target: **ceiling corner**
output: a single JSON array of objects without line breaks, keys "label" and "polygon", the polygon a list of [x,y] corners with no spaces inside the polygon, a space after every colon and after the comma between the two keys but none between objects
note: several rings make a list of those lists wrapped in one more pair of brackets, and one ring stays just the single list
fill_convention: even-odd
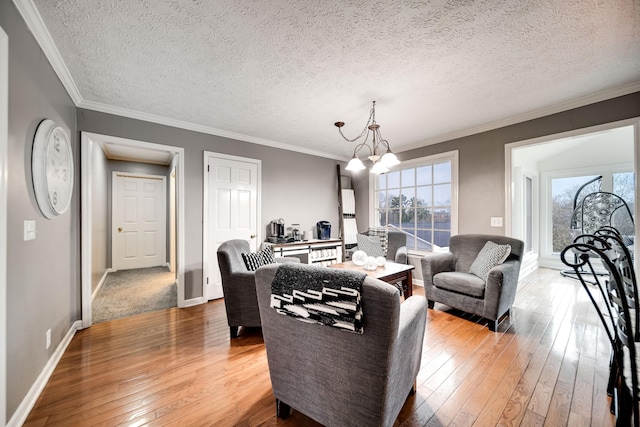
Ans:
[{"label": "ceiling corner", "polygon": [[83,100],[79,90],[72,77],[39,13],[32,0],[13,0],[14,3],[40,47],[49,61],[52,67],[64,86],[75,105],[79,106]]}]

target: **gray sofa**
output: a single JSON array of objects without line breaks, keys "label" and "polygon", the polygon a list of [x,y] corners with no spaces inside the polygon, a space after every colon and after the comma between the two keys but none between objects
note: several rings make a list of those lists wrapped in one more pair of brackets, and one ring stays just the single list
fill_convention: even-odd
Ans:
[{"label": "gray sofa", "polygon": [[[450,242],[450,253],[434,253],[421,258],[425,296],[431,309],[435,301],[463,311],[477,315],[489,320],[489,329],[496,331],[501,318],[509,314],[515,298],[524,245],[521,240],[503,236],[473,234],[452,236]],[[470,267],[488,240],[500,245],[509,244],[512,252],[503,263],[490,269],[486,282],[469,272]]]},{"label": "gray sofa", "polygon": [[[281,418],[286,418],[292,407],[326,426],[392,426],[408,396],[412,392],[420,366],[426,319],[426,300],[421,296],[414,296],[401,303],[398,289],[379,280],[367,277],[362,286],[362,306],[365,332],[360,335],[328,326],[301,322],[292,317],[279,314],[270,305],[271,285],[279,265],[262,266],[256,272],[256,283],[262,326],[277,414]],[[315,266],[318,275],[329,269]]]}]

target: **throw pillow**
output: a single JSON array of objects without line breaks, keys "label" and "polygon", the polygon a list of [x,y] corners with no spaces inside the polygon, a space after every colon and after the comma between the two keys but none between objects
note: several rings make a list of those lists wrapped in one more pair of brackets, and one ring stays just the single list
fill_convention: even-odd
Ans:
[{"label": "throw pillow", "polygon": [[370,227],[368,230],[368,236],[378,236],[383,250],[383,256],[386,258],[388,250],[388,229],[385,227]]},{"label": "throw pillow", "polygon": [[357,234],[357,246],[358,250],[362,250],[369,256],[377,257],[379,256],[383,256],[383,251],[379,236],[368,236],[361,234]]},{"label": "throw pillow", "polygon": [[480,278],[486,282],[490,270],[494,267],[504,262],[511,252],[511,246],[507,244],[503,245],[496,244],[495,242],[487,241],[481,251],[480,251],[470,267],[469,272]]},{"label": "throw pillow", "polygon": [[255,271],[260,267],[264,265],[275,263],[273,255],[269,247],[255,253],[243,253],[241,254],[246,267],[248,271]]}]

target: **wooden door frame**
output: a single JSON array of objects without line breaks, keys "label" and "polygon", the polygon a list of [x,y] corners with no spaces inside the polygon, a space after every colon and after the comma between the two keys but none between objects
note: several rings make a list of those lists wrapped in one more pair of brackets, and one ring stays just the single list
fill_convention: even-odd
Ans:
[{"label": "wooden door frame", "polygon": [[184,148],[134,140],[86,132],[81,132],[81,216],[82,220],[81,229],[81,245],[82,249],[81,258],[81,271],[82,329],[91,326],[92,322],[91,296],[92,292],[92,201],[91,187],[92,183],[92,161],[94,150],[101,150],[100,143],[105,142],[113,144],[166,152],[171,152],[177,160],[177,175],[176,179],[177,203],[176,208],[177,230],[177,269],[176,278],[178,307],[185,307],[185,194],[185,161]]},{"label": "wooden door frame", "polygon": [[163,243],[164,258],[163,265],[167,267],[167,252],[166,250],[169,239],[169,235],[167,233],[168,221],[167,210],[169,202],[167,196],[167,177],[163,175],[159,175],[143,173],[134,173],[123,171],[112,171],[111,204],[111,227],[110,232],[112,245],[111,246],[111,265],[113,270],[118,270],[114,268],[116,248],[114,243],[116,234],[114,225],[115,203],[114,201],[118,193],[117,180],[119,176],[126,176],[132,178],[161,180],[163,188],[163,198],[164,202],[162,207],[162,211],[164,215],[164,225],[163,229],[164,235]]},{"label": "wooden door frame", "polygon": [[207,169],[210,158],[214,158],[251,163],[257,165],[257,184],[256,207],[256,244],[262,241],[261,206],[262,183],[261,174],[262,161],[258,159],[243,157],[208,151],[204,151],[203,156],[203,177],[207,177],[203,182],[203,261],[202,294],[204,302],[207,302],[207,296],[205,292],[211,266],[209,266],[209,207],[209,182]]}]

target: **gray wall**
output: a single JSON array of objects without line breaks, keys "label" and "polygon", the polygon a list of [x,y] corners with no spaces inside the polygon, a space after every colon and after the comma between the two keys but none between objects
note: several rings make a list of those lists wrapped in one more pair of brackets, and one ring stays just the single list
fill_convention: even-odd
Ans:
[{"label": "gray wall", "polygon": [[[640,92],[631,94],[537,119],[474,135],[399,153],[396,154],[400,160],[408,160],[455,150],[459,150],[459,234],[470,233],[504,234],[504,228],[490,228],[490,216],[503,217],[505,209],[505,157],[504,148],[506,144],[617,121],[636,117],[640,117]],[[353,181],[356,192],[358,223],[361,230],[368,226],[367,212],[369,195],[367,177],[359,177]]]},{"label": "gray wall", "polygon": [[283,217],[287,224],[299,223],[302,230],[310,230],[318,220],[329,220],[332,224],[332,237],[338,236],[337,178],[336,161],[215,136],[78,108],[78,130],[184,148],[185,152],[185,299],[202,297],[202,223],[203,171],[204,151],[214,152],[262,160],[262,207],[261,230],[264,240],[269,221]]},{"label": "gray wall", "polygon": [[[11,1],[1,1],[0,6],[0,25],[9,36],[9,107],[8,152],[7,261],[7,421],[11,417],[58,345],[75,320],[80,319],[79,208],[79,151],[76,127],[76,108]],[[51,119],[69,133],[75,160],[75,187],[69,212],[52,220],[45,219],[38,209],[34,196],[30,166],[33,138],[38,124],[45,118]],[[37,239],[24,242],[23,237],[23,220],[36,220]],[[50,349],[45,349],[45,334],[48,329],[52,329],[52,343]]]}]

